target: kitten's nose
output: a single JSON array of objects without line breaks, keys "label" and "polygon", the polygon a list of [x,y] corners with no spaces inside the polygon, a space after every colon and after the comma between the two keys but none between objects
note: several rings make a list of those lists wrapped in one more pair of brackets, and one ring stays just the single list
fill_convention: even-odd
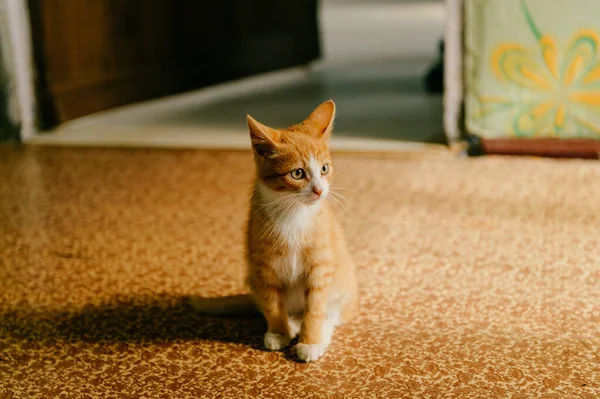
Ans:
[{"label": "kitten's nose", "polygon": [[322,196],[321,195],[323,191],[323,190],[316,187],[313,187],[312,191],[318,196]]}]

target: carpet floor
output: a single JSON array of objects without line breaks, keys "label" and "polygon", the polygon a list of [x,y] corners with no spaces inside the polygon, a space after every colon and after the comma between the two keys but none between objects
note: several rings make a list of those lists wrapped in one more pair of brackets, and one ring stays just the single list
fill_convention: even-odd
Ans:
[{"label": "carpet floor", "polygon": [[186,303],[189,296],[220,296],[244,293],[243,232],[253,167],[249,153],[116,149],[29,148],[0,150],[0,399],[43,398],[352,398],[597,398],[600,394],[600,239],[600,165],[596,162],[489,157],[469,160],[422,154],[402,154],[386,157],[339,155],[336,160],[337,182],[349,203],[341,213],[360,279],[361,305],[355,321],[340,328],[324,358],[314,364],[297,363],[292,350],[271,353],[261,349],[265,323],[257,317],[209,318],[197,315]]}]

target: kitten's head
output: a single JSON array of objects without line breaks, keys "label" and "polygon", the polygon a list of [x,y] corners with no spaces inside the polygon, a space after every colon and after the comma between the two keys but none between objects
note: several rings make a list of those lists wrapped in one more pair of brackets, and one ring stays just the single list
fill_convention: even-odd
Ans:
[{"label": "kitten's head", "polygon": [[284,129],[274,129],[260,123],[248,115],[247,117],[258,178],[261,184],[274,194],[291,194],[300,202],[308,205],[317,203],[328,196],[330,182],[333,174],[333,170],[329,148],[329,139],[332,132],[335,115],[335,105],[333,101],[329,100],[320,105],[300,124]]}]

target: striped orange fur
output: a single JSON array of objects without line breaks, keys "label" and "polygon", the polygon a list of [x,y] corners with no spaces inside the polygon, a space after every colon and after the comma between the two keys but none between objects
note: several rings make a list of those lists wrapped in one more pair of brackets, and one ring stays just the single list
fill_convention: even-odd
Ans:
[{"label": "striped orange fur", "polygon": [[288,345],[296,337],[300,338],[295,350],[302,361],[314,361],[321,357],[331,340],[335,326],[350,319],[356,304],[357,287],[354,266],[346,246],[341,227],[336,218],[332,201],[331,183],[334,173],[329,147],[335,116],[335,103],[330,100],[320,105],[300,124],[284,129],[273,129],[247,116],[257,174],[252,194],[247,234],[248,281],[254,300],[268,322],[268,329],[263,341],[268,349],[278,350]]}]

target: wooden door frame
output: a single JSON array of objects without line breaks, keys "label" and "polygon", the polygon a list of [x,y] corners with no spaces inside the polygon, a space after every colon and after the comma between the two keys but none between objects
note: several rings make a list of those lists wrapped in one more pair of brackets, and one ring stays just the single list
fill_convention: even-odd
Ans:
[{"label": "wooden door frame", "polygon": [[[36,66],[35,47],[33,42],[34,34],[32,27],[31,17],[32,17],[29,0],[0,0],[0,21],[4,22],[0,28],[0,62],[6,76],[11,114],[11,123],[17,131],[17,140],[24,142],[34,139],[46,130],[40,123],[40,108],[41,104],[39,100],[36,85],[39,77],[35,67]],[[259,81],[265,80],[271,72],[261,72],[253,78]],[[303,69],[303,66],[294,67],[290,66],[279,66],[278,68],[297,70]],[[227,82],[233,82],[246,76],[240,76]]]}]

